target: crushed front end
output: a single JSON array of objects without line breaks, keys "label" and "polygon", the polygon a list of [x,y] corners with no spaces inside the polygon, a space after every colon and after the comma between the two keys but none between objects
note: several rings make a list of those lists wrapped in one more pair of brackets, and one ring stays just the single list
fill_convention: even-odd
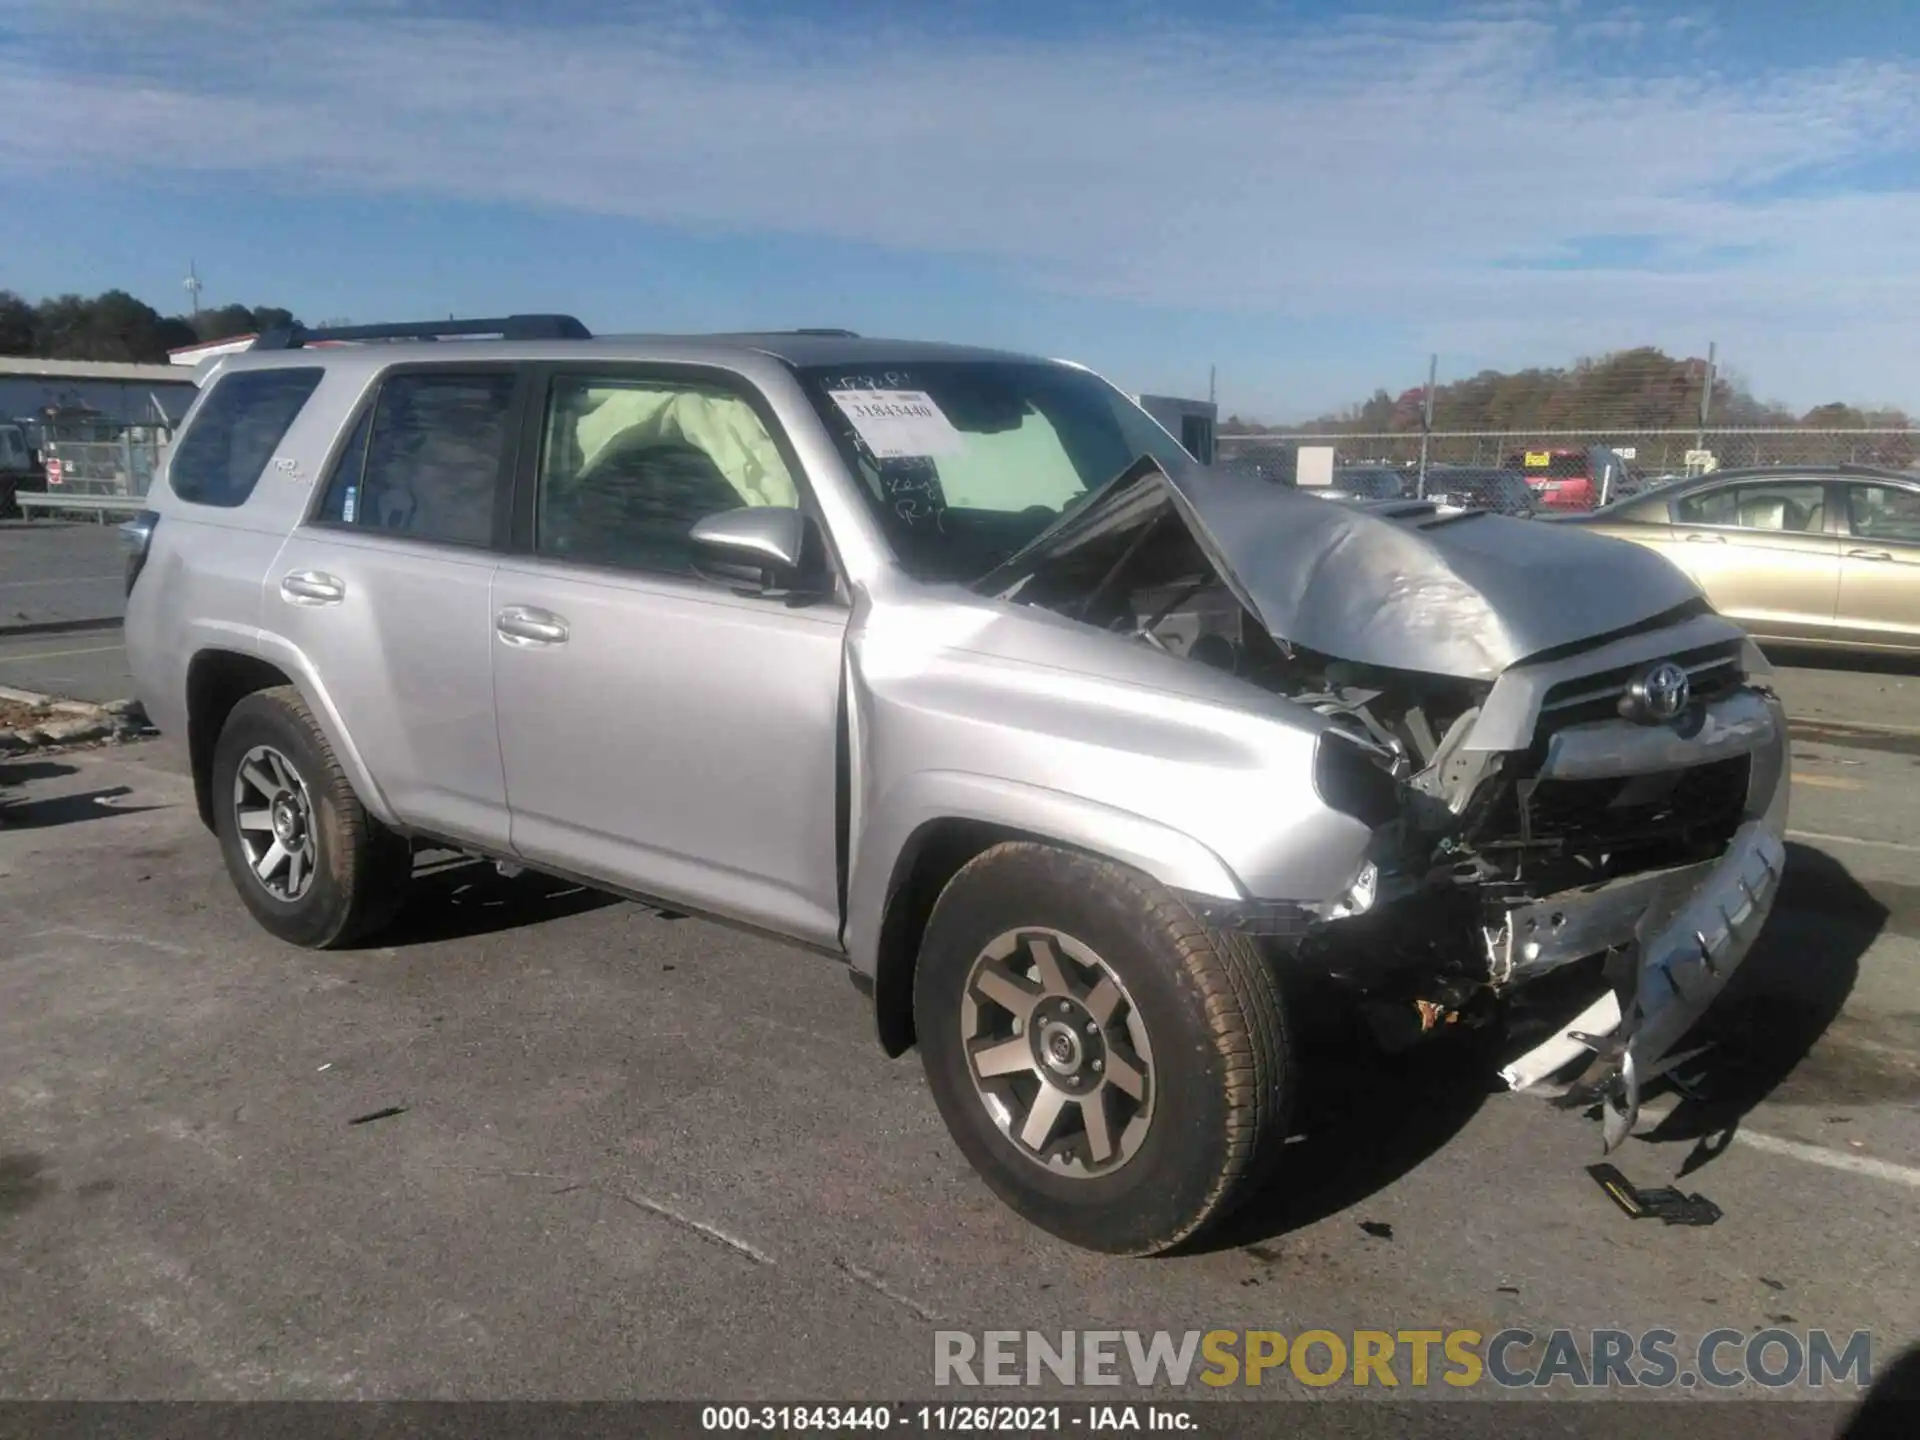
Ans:
[{"label": "crushed front end", "polygon": [[1371,902],[1362,909],[1346,898],[1322,909],[1301,950],[1356,983],[1383,1008],[1432,1029],[1583,963],[1594,971],[1599,997],[1555,1034],[1501,1070],[1511,1088],[1527,1088],[1593,1056],[1578,1093],[1602,1105],[1604,1145],[1610,1151],[1634,1128],[1644,1086],[1687,1057],[1678,1047],[1745,957],[1775,901],[1783,869],[1788,783],[1786,721],[1756,649],[1716,615],[1700,614],[1573,654],[1507,671],[1448,730],[1458,743],[1422,753],[1405,729],[1372,717],[1396,757],[1405,813],[1379,830]]},{"label": "crushed front end", "polygon": [[1598,1056],[1588,1093],[1603,1105],[1609,1150],[1634,1127],[1643,1087],[1682,1059],[1676,1049],[1746,955],[1779,890],[1788,791],[1786,723],[1759,651],[1670,564],[1637,547],[1557,527],[1481,514],[1447,515],[1420,501],[1349,508],[1205,471],[1172,475],[1143,461],[978,583],[989,595],[1043,607],[1231,675],[1320,716],[1314,784],[1323,802],[1372,830],[1364,865],[1341,894],[1200,907],[1211,923],[1249,931],[1355,992],[1387,1041],[1494,1017],[1549,976],[1593,980],[1600,999],[1502,1074],[1519,1089]]}]

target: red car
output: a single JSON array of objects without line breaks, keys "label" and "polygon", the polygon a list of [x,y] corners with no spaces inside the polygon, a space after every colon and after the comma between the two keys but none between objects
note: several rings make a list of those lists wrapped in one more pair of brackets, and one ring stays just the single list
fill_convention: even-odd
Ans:
[{"label": "red car", "polygon": [[1578,449],[1546,449],[1519,451],[1507,457],[1505,467],[1522,473],[1541,506],[1546,509],[1588,511],[1602,503],[1602,490],[1611,499],[1627,476],[1626,466],[1617,454],[1605,446]]}]

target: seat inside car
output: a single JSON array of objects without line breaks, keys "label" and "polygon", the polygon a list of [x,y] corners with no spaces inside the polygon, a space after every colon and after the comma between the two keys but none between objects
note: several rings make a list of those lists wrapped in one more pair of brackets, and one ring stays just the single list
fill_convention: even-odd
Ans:
[{"label": "seat inside car", "polygon": [[1763,493],[1741,498],[1738,505],[1738,522],[1741,528],[1793,532],[1808,532],[1819,528],[1823,507],[1816,505],[1810,508],[1799,504],[1784,495]]},{"label": "seat inside car", "polygon": [[705,451],[687,442],[642,435],[629,440],[618,439],[597,456],[566,495],[556,496],[547,518],[551,549],[581,559],[673,570],[688,569],[692,559],[691,530],[704,517],[742,506],[742,498]]}]

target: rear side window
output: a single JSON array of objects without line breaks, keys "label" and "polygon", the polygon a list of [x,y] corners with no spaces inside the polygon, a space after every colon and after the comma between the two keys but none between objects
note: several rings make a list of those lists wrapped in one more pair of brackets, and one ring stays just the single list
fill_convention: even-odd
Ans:
[{"label": "rear side window", "polygon": [[516,379],[510,373],[453,373],[439,372],[394,375],[383,383],[375,402],[356,425],[330,479],[317,519],[426,541],[481,546],[491,543]]},{"label": "rear side window", "polygon": [[1849,487],[1849,519],[1851,534],[1856,537],[1920,544],[1920,491],[1888,485],[1855,484]]},{"label": "rear side window", "polygon": [[170,485],[175,496],[190,503],[231,508],[245,503],[296,416],[317,387],[324,372],[319,367],[239,371],[217,379],[169,461]]}]

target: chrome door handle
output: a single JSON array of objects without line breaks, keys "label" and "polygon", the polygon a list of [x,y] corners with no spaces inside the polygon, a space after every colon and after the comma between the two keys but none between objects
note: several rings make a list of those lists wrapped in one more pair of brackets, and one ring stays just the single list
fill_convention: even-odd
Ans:
[{"label": "chrome door handle", "polygon": [[496,631],[504,642],[514,645],[552,645],[565,643],[570,635],[567,623],[562,617],[536,607],[514,605],[502,609],[496,617]]},{"label": "chrome door handle", "polygon": [[1882,550],[1851,549],[1846,552],[1848,558],[1854,558],[1873,561],[1891,562],[1894,558],[1891,552]]},{"label": "chrome door handle", "polygon": [[343,601],[347,590],[343,581],[327,573],[313,570],[302,570],[286,574],[279,585],[284,600],[297,605],[315,606],[337,604]]},{"label": "chrome door handle", "polygon": [[1726,543],[1723,535],[1690,533],[1683,538],[1688,542],[1722,544]]}]

